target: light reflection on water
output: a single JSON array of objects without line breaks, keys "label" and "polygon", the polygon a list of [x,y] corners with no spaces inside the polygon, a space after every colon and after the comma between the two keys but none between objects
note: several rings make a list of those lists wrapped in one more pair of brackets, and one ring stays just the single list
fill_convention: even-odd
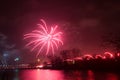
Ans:
[{"label": "light reflection on water", "polygon": [[66,70],[68,71],[60,70],[48,70],[34,69],[31,69],[27,70],[9,70],[5,71],[1,70],[0,73],[0,80],[120,80],[120,73],[106,72],[99,72],[95,71],[97,72],[90,70],[86,71],[72,70]]},{"label": "light reflection on water", "polygon": [[[63,80],[63,75],[62,71],[52,70],[42,70],[36,69],[38,70],[28,70],[22,71],[21,77],[20,75],[21,80]],[[27,76],[26,77],[26,75],[27,75]]]}]

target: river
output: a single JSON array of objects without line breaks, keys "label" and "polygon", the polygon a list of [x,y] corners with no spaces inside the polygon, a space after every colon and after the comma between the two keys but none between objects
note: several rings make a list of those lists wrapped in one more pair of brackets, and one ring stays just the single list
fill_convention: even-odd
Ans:
[{"label": "river", "polygon": [[83,70],[84,71],[78,70],[57,70],[41,69],[32,69],[20,70],[16,69],[14,70],[0,70],[0,80],[120,80],[120,73],[116,72],[109,72],[99,71],[85,70],[87,71]]}]

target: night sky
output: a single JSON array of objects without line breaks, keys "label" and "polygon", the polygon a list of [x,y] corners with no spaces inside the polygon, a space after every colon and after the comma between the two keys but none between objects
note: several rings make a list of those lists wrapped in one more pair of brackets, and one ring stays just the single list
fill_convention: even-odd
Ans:
[{"label": "night sky", "polygon": [[58,24],[61,31],[64,33],[63,36],[64,46],[63,44],[62,49],[66,49],[79,48],[84,53],[100,53],[103,51],[104,51],[101,45],[103,40],[102,39],[103,36],[108,34],[111,33],[117,35],[119,35],[120,31],[120,2],[118,2],[114,0],[93,0],[95,1],[89,0],[90,1],[84,0],[77,0],[79,1],[71,0],[53,0],[49,1],[41,0],[7,0],[9,1],[2,0],[4,1],[0,1],[0,32],[8,37],[8,42],[15,44],[17,48],[23,48],[24,44],[25,46],[25,42],[23,39],[23,35],[32,31],[32,30],[37,28],[37,24],[40,23],[40,19],[44,19],[47,23],[49,25],[53,25]]}]

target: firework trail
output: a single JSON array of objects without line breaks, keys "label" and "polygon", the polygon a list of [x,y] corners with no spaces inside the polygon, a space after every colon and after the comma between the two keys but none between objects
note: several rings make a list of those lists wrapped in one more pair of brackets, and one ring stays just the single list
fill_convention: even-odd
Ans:
[{"label": "firework trail", "polygon": [[47,49],[46,50],[46,56],[48,54],[50,50],[51,50],[54,55],[55,46],[58,50],[58,45],[61,44],[63,45],[63,41],[61,39],[62,32],[60,32],[56,31],[56,30],[58,26],[57,25],[53,27],[51,25],[50,30],[48,28],[45,21],[42,19],[41,20],[42,24],[38,24],[39,28],[40,29],[34,30],[30,33],[24,35],[24,39],[30,39],[30,41],[27,45],[26,43],[26,47],[31,46],[32,47],[31,51],[35,50],[35,49],[39,48],[39,49],[36,56],[38,56],[43,48]]}]

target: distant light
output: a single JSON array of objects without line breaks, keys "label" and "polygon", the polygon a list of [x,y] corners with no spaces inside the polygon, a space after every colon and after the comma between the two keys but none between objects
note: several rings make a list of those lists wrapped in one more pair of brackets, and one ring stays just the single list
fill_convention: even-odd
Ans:
[{"label": "distant light", "polygon": [[10,54],[4,53],[3,56],[6,57]]},{"label": "distant light", "polygon": [[45,66],[43,65],[40,65],[36,66],[36,68],[43,68]]},{"label": "distant light", "polygon": [[74,60],[83,60],[83,58],[81,57],[78,57],[74,58]]},{"label": "distant light", "polygon": [[120,53],[117,53],[117,56],[120,56]]},{"label": "distant light", "polygon": [[40,62],[40,59],[37,59],[38,62]]},{"label": "distant light", "polygon": [[14,61],[19,61],[19,58],[15,58]]}]

